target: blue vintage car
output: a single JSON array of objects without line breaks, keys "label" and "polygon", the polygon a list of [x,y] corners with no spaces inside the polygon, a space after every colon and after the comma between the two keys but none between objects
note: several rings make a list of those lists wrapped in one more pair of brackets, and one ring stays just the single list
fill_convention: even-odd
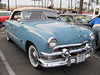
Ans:
[{"label": "blue vintage car", "polygon": [[7,35],[7,40],[9,41],[13,40],[16,44],[26,52],[28,53],[28,55],[30,62],[34,68],[38,68],[39,66],[48,67],[53,67],[65,65],[69,66],[74,63],[80,63],[84,61],[92,55],[93,51],[92,42],[94,39],[94,34],[89,30],[88,29],[77,26],[72,25],[65,23],[61,21],[55,20],[58,18],[58,14],[53,10],[45,8],[27,7],[19,8],[13,11],[9,20],[6,20],[5,25],[5,31]]}]

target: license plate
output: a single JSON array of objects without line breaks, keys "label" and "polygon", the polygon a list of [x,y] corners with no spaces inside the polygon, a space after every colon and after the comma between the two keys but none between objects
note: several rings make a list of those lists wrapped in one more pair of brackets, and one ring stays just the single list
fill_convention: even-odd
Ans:
[{"label": "license plate", "polygon": [[77,56],[77,63],[79,63],[85,61],[85,54]]}]

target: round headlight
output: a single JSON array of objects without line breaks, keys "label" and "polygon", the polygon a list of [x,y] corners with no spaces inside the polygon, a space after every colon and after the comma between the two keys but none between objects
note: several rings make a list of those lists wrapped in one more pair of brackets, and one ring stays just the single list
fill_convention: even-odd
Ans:
[{"label": "round headlight", "polygon": [[55,37],[51,37],[49,38],[47,43],[50,48],[54,48],[57,44],[57,41]]},{"label": "round headlight", "polygon": [[95,36],[93,32],[91,34],[90,32],[89,38],[90,36],[90,40],[94,40]]}]

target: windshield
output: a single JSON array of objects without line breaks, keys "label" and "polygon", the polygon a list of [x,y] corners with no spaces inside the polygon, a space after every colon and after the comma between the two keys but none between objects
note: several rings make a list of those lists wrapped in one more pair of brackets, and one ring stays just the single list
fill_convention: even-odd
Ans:
[{"label": "windshield", "polygon": [[76,21],[81,24],[87,24],[92,18],[88,16],[82,15],[84,16],[80,15],[82,16],[75,16]]},{"label": "windshield", "polygon": [[72,24],[73,23],[74,25],[75,22],[73,18],[73,16],[67,15],[63,15],[60,17],[62,21]]},{"label": "windshield", "polygon": [[56,19],[58,16],[58,14],[54,12],[50,11],[28,11],[26,12],[25,13],[25,20],[28,21],[38,20],[49,19]]},{"label": "windshield", "polygon": [[0,12],[0,16],[10,16],[11,12]]},{"label": "windshield", "polygon": [[59,17],[57,13],[55,12],[49,11],[45,11],[45,13],[48,19],[57,19]]}]

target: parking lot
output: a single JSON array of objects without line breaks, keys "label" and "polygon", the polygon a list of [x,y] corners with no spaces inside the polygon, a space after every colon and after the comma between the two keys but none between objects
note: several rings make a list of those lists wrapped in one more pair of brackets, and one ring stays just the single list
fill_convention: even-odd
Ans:
[{"label": "parking lot", "polygon": [[69,67],[65,66],[52,68],[40,68],[40,70],[34,69],[31,65],[28,59],[28,57],[26,53],[22,50],[13,42],[7,42],[5,32],[0,30],[0,75],[100,75],[100,50],[97,50],[93,56],[93,57],[88,59],[84,62],[79,64],[74,64]]}]

